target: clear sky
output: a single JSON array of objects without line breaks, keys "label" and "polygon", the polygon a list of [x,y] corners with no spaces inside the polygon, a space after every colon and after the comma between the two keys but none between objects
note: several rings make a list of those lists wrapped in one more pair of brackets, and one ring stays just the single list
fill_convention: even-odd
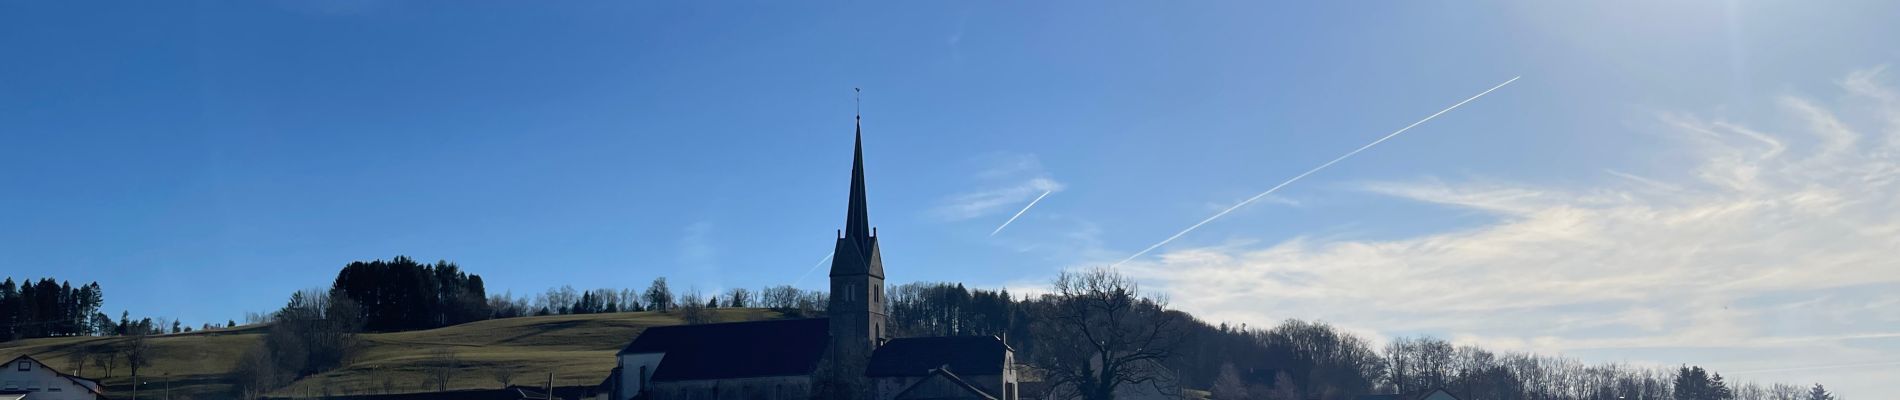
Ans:
[{"label": "clear sky", "polygon": [[[1900,367],[1900,76],[1884,66],[1900,60],[1900,5],[1893,2],[1288,2],[555,2],[115,2],[0,2],[0,275],[101,282],[111,311],[212,323],[274,308],[293,290],[327,285],[343,263],[402,255],[454,261],[487,279],[489,291],[529,295],[552,286],[641,287],[657,275],[702,291],[794,283],[819,289],[823,271],[798,279],[827,253],[844,218],[855,87],[862,87],[870,209],[892,282],[944,281],[1033,291],[1061,269],[1111,264],[1294,175],[1517,75],[1522,79],[1121,266],[1180,307],[1211,320],[1260,325],[1287,318],[1326,320],[1376,338],[1428,334],[1500,348],[1573,355],[1590,361],[1710,365],[1735,380],[1824,382],[1857,399],[1889,393]],[[989,234],[1033,198],[1054,191],[999,234]]]}]

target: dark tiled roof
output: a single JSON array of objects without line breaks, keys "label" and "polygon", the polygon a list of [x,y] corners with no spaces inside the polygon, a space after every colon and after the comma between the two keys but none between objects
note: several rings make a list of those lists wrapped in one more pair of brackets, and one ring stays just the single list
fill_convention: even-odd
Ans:
[{"label": "dark tiled roof", "polygon": [[908,376],[927,376],[934,369],[947,366],[958,374],[969,376],[1001,374],[1005,363],[1005,355],[1008,348],[1001,340],[993,336],[959,336],[953,337],[896,338],[875,351],[868,365],[866,375],[871,377]]},{"label": "dark tiled roof", "polygon": [[[929,376],[913,384],[895,396],[896,400],[947,400],[952,399],[993,400],[997,399],[948,370],[939,368],[929,371]],[[949,393],[944,393],[943,388],[950,388],[955,392]]]},{"label": "dark tiled roof", "polygon": [[822,318],[655,327],[647,329],[618,353],[666,353],[651,379],[655,381],[670,381],[799,375],[811,375],[824,353],[829,341],[828,320]]},{"label": "dark tiled roof", "polygon": [[[327,398],[342,400],[545,400],[547,397],[541,388],[516,385],[500,389],[471,389],[436,392],[427,392],[363,395],[353,395],[331,396]],[[577,399],[587,397],[585,392],[592,390],[591,386],[555,387],[556,396],[563,399]],[[287,400],[290,398],[278,398],[266,397],[265,400]]]}]

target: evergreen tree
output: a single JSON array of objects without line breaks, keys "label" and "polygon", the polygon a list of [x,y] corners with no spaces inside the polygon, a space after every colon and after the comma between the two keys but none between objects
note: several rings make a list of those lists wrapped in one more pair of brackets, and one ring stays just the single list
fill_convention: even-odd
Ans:
[{"label": "evergreen tree", "polygon": [[406,257],[399,256],[387,261],[351,262],[340,271],[330,289],[332,297],[347,298],[360,307],[365,329],[372,331],[394,331],[432,328],[493,318],[481,276],[464,273],[457,265],[446,261],[424,264]]},{"label": "evergreen tree", "polygon": [[665,312],[673,308],[674,295],[668,286],[665,277],[660,277],[655,279],[645,292],[646,303],[651,306],[648,308],[655,311]]},{"label": "evergreen tree", "polygon": [[1807,400],[1835,400],[1835,397],[1831,393],[1826,390],[1822,384],[1817,383],[1810,389]]}]

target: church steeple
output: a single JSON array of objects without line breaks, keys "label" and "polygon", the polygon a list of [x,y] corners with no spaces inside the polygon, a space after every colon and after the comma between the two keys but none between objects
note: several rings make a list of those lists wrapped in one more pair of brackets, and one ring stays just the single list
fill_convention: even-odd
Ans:
[{"label": "church steeple", "polygon": [[878,243],[880,238],[874,235],[868,219],[861,115],[857,120],[854,141],[853,163],[846,225],[837,239],[832,259],[827,315],[831,340],[829,349],[832,366],[827,374],[843,388],[854,388],[822,397],[857,400],[869,391],[862,363],[869,359],[872,352],[890,336],[886,329],[884,275]]},{"label": "church steeple", "polygon": [[851,179],[847,219],[844,233],[846,237],[856,239],[861,243],[870,237],[871,230],[868,220],[868,211],[866,201],[866,195],[862,141],[861,117],[859,117],[854,146],[854,160]]},{"label": "church steeple", "polygon": [[835,249],[830,275],[834,277],[860,275],[868,275],[880,279],[884,276],[876,238],[868,218],[868,207],[866,196],[865,168],[863,150],[862,120],[861,115],[856,118],[853,161],[846,224],[842,230]]}]

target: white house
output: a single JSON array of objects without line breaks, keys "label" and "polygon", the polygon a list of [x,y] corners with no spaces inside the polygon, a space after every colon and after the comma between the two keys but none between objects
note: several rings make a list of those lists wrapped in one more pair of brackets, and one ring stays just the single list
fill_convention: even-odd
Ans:
[{"label": "white house", "polygon": [[4,368],[0,368],[0,397],[15,396],[24,400],[94,400],[103,398],[103,392],[99,383],[94,380],[62,373],[28,356],[21,356],[5,363]]},{"label": "white house", "polygon": [[827,347],[829,321],[821,318],[649,327],[620,352],[614,374],[603,386],[613,400],[642,399],[810,399],[812,390],[812,376],[818,372]]},{"label": "white house", "polygon": [[[876,349],[868,364],[865,374],[872,382],[872,400],[903,399],[906,392],[913,398],[927,394],[933,398],[991,398],[1001,400],[1018,400],[1018,379],[1014,367],[1013,350],[996,336],[954,336],[950,337],[922,337],[893,339]],[[956,392],[960,386],[968,386],[975,392],[963,397],[952,397],[945,393]],[[926,381],[936,381],[919,388],[913,388]]]}]

